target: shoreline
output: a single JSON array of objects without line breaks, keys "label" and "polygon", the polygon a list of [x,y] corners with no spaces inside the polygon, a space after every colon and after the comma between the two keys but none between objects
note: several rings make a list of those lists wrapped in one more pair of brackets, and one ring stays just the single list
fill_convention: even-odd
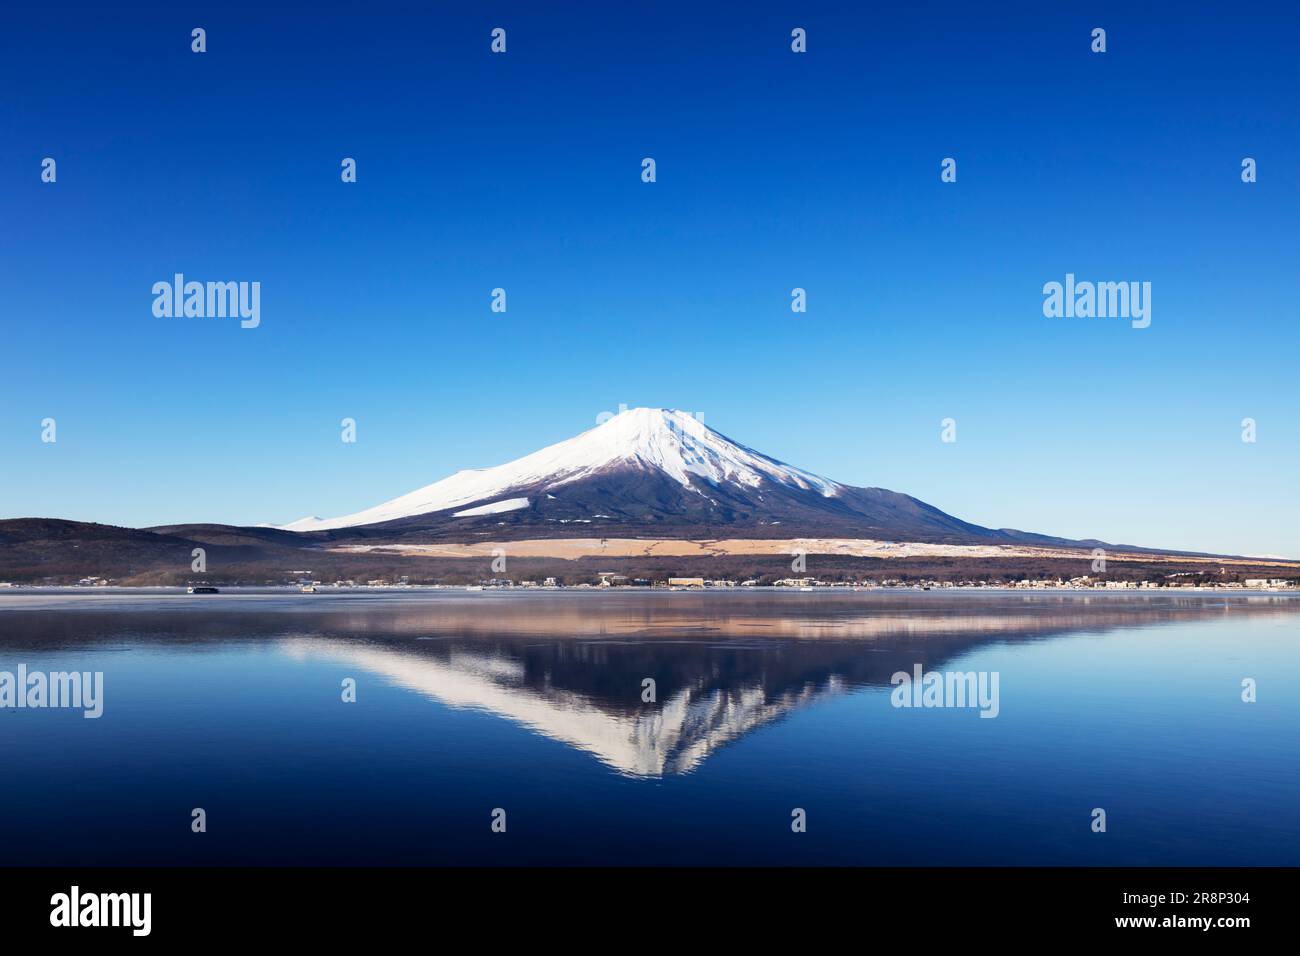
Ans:
[{"label": "shoreline", "polygon": [[[606,586],[584,584],[549,586],[430,584],[384,585],[317,585],[316,592],[304,593],[298,585],[219,585],[219,594],[300,595],[305,602],[331,594],[406,593],[467,593],[558,594],[579,592],[606,595],[657,593],[726,594],[874,593],[941,594],[979,592],[983,593],[1113,595],[1190,594],[1212,593],[1247,597],[1300,596],[1300,586],[1249,589],[1229,586],[1182,586],[1160,587],[1038,585],[1030,586],[983,585],[862,585],[820,584],[801,587],[773,585],[661,586],[626,585]],[[8,584],[0,587],[0,602],[6,595],[31,594],[92,595],[101,594],[174,594],[201,601],[215,595],[188,593],[185,585],[97,585],[93,586]]]}]

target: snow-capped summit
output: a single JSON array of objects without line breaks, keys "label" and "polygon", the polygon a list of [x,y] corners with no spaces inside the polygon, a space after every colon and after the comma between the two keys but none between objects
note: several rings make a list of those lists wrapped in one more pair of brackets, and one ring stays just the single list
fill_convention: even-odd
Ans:
[{"label": "snow-capped summit", "polygon": [[[307,517],[279,527],[285,531],[316,531],[361,526],[456,509],[462,517],[469,510],[488,515],[491,504],[467,510],[465,506],[499,497],[512,490],[543,486],[547,492],[617,466],[636,466],[657,471],[698,494],[704,494],[692,479],[703,479],[712,484],[731,483],[754,489],[766,481],[831,498],[842,488],[837,483],[780,462],[726,438],[689,413],[669,409],[637,408],[621,412],[586,432],[503,465],[482,469],[464,470],[442,480],[369,509],[334,519]],[[515,496],[502,511],[526,507],[529,500]]]},{"label": "snow-capped summit", "polygon": [[296,532],[334,532],[335,537],[382,537],[415,541],[524,537],[644,536],[706,538],[729,536],[777,538],[820,536],[927,542],[1058,540],[989,529],[964,522],[912,497],[884,489],[847,486],[781,462],[727,438],[687,412],[638,407],[623,412],[570,439],[496,467],[464,471],[374,507],[334,519],[303,518],[279,529]]},{"label": "snow-capped summit", "polygon": [[839,487],[836,483],[788,465],[727,439],[690,413],[670,409],[636,408],[625,411],[573,439],[553,446],[515,464],[555,453],[555,471],[569,471],[573,477],[620,462],[635,463],[656,468],[688,488],[692,486],[691,475],[716,483],[731,482],[756,487],[765,480],[806,490],[815,490],[825,496],[833,496]]}]

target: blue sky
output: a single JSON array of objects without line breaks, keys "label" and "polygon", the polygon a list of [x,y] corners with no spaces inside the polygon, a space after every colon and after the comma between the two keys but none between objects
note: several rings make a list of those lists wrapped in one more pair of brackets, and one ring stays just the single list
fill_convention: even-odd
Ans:
[{"label": "blue sky", "polygon": [[[996,16],[975,5],[843,10],[832,4],[565,4],[559,13],[510,2],[460,12],[379,2],[337,10],[174,4],[13,10],[0,34],[0,281],[5,359],[0,384],[0,517],[51,516],[138,526],[192,520],[250,523],[353,512],[464,468],[493,465],[578,433],[620,403],[689,409],[737,441],[840,481],[899,489],[980,524],[1177,548],[1300,556],[1297,246],[1300,194],[1296,13],[1255,6],[1238,17],[1182,5],[1133,11],[1130,4],[1009,4]],[[151,286],[179,271],[191,279],[260,281],[261,327],[245,331],[234,320],[153,317]],[[1151,282],[1152,326],[1137,331],[1122,319],[1045,319],[1041,286],[1070,272],[1082,279]],[[790,53],[792,27],[807,28],[809,53]],[[509,52],[491,55],[489,32],[505,27]],[[207,29],[208,53],[190,53],[192,27]],[[940,160],[957,158],[958,182],[940,183]],[[358,160],[358,183],[340,182],[342,157]],[[793,287],[808,289],[808,313],[790,312]],[[1108,29],[1106,54],[1089,52],[1094,26]],[[341,418],[358,420],[358,442],[340,442]],[[492,288],[507,289],[508,313],[489,311]],[[58,182],[39,181],[44,156],[58,160]],[[1258,160],[1259,182],[1240,182],[1245,156]],[[940,442],[942,418],[957,419],[957,443]],[[658,182],[640,182],[644,156],[657,159]],[[57,419],[58,443],[40,442],[44,417]],[[1241,442],[1242,418],[1258,420],[1258,442]]]}]

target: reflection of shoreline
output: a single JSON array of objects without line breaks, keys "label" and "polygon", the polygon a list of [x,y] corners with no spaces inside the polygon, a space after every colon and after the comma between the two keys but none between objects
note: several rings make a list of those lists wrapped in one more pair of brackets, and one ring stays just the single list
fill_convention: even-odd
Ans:
[{"label": "reflection of shoreline", "polygon": [[[941,621],[964,617],[969,622],[1030,617],[1040,621],[1068,612],[1091,621],[1107,614],[1145,624],[1154,615],[1206,616],[1207,612],[1242,613],[1261,611],[1300,612],[1300,591],[1268,591],[1155,589],[1150,590],[974,588],[967,589],[727,588],[673,591],[647,588],[481,589],[472,593],[463,588],[322,588],[308,596],[298,588],[222,588],[220,593],[196,597],[183,589],[88,587],[0,590],[0,622],[8,614],[29,612],[210,614],[215,617],[243,613],[309,615],[359,613],[378,618],[424,610],[433,621],[452,614],[467,622],[508,618],[516,625],[566,615],[568,621],[600,622],[597,630],[582,629],[581,633],[606,633],[609,620],[623,633],[630,625],[619,619],[631,611],[650,621],[686,622],[693,613],[715,628],[719,619],[739,623],[748,613],[766,627],[780,621],[814,622],[895,617]],[[568,632],[556,627],[555,637]]]},{"label": "reflection of shoreline", "polygon": [[477,592],[392,589],[388,591],[324,591],[313,594],[279,591],[232,591],[200,597],[180,592],[137,592],[87,588],[78,592],[0,594],[0,625],[11,615],[61,613],[145,618],[166,613],[174,621],[202,618],[215,623],[247,615],[264,618],[276,615],[362,632],[529,633],[554,637],[694,635],[852,639],[870,639],[894,633],[1021,632],[1075,628],[1139,627],[1162,620],[1205,619],[1213,615],[1300,613],[1300,594],[1038,591],[931,592],[893,591],[803,593],[780,588],[773,591],[656,592],[644,591],[517,591]]},{"label": "reflection of shoreline", "polygon": [[282,636],[286,628],[339,636],[545,637],[559,639],[704,640],[734,638],[852,641],[968,635],[1026,637],[1218,618],[1300,613],[1300,596],[1258,594],[1097,593],[1009,591],[976,593],[893,591],[810,593],[784,590],[692,592],[604,591],[594,589],[574,592],[354,591],[325,591],[309,595],[279,591],[237,591],[202,597],[173,593],[91,592],[0,596],[0,647],[17,635],[39,635],[42,640],[77,643],[89,633],[112,631],[131,621],[145,636],[186,642],[201,636]]},{"label": "reflection of shoreline", "polygon": [[1012,592],[975,598],[872,592],[838,595],[769,592],[757,595],[738,593],[639,593],[626,596],[589,592],[573,595],[449,594],[432,601],[416,599],[388,608],[338,606],[330,616],[353,633],[498,636],[503,634],[554,638],[673,639],[752,638],[810,640],[879,640],[884,638],[953,635],[1037,636],[1076,630],[1099,630],[1232,615],[1300,613],[1300,599],[1268,596],[1224,598],[1214,596],[1026,595]]}]

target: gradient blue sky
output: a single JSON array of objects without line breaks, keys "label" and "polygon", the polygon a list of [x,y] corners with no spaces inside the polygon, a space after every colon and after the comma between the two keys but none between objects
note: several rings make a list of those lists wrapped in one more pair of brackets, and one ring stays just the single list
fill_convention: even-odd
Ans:
[{"label": "gradient blue sky", "polygon": [[[620,403],[689,409],[735,440],[840,481],[903,490],[975,523],[1154,546],[1300,556],[1297,224],[1300,220],[1300,72],[1295,9],[1080,3],[851,8],[837,4],[484,4],[471,11],[375,2],[340,9],[185,3],[11,9],[0,32],[0,282],[4,351],[0,388],[0,518],[37,515],[136,525],[198,520],[249,523],[353,512],[464,468],[494,465],[582,431]],[[1154,321],[1142,331],[1119,319],[1044,319],[1041,286],[1069,271],[1083,279],[1151,281]],[[234,320],[154,318],[150,286],[179,272],[198,280],[260,280],[263,324],[245,331]],[[489,54],[489,30],[508,29],[509,53]],[[789,52],[791,27],[808,29],[809,53]],[[340,183],[341,157],[358,159],[359,183]],[[58,159],[58,184],[39,182],[42,157]],[[789,311],[793,286],[808,288],[808,314]],[[190,53],[191,27],[208,29],[208,53]],[[58,444],[40,443],[40,419],[57,418]],[[1108,29],[1108,53],[1089,52],[1092,27]],[[1259,183],[1240,182],[1242,157],[1258,159]],[[508,289],[509,312],[488,311],[494,286]],[[959,160],[957,184],[939,182],[944,156]],[[358,419],[358,443],[339,441],[342,417]],[[658,183],[639,181],[643,156],[657,158]],[[958,442],[940,443],[940,419],[958,420]],[[1258,419],[1258,443],[1239,440],[1244,416]]]}]

